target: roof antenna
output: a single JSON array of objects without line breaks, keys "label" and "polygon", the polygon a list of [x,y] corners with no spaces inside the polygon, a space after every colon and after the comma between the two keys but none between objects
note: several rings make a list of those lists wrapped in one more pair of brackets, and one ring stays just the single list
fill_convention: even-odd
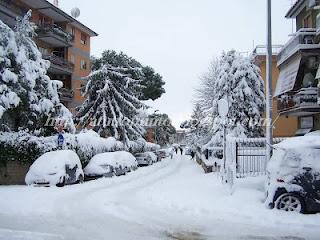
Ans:
[{"label": "roof antenna", "polygon": [[59,0],[54,0],[53,2],[54,6],[59,7]]}]

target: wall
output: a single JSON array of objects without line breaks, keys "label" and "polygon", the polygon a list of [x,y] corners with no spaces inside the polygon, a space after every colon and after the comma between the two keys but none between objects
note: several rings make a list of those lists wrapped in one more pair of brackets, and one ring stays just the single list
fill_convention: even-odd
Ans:
[{"label": "wall", "polygon": [[25,177],[30,167],[30,164],[18,162],[16,161],[8,161],[5,163],[1,162],[0,165],[0,185],[24,185],[25,183]]},{"label": "wall", "polygon": [[[295,117],[289,117],[291,118],[283,117],[279,117],[277,109],[277,101],[274,97],[273,102],[273,117],[274,127],[273,131],[274,137],[289,137],[294,136],[298,128],[298,119]],[[279,75],[279,69],[277,66],[277,60],[276,56],[273,56],[273,66],[272,81],[272,85],[273,93],[274,93]],[[266,57],[264,56],[257,56],[256,58],[256,62],[258,66],[259,66],[261,71],[261,75],[264,81],[266,81]]]},{"label": "wall", "polygon": [[[68,49],[68,57],[67,55],[68,60],[72,62],[72,55],[74,59],[74,71],[72,77],[72,88],[74,91],[74,100],[71,107],[72,108],[76,107],[84,101],[84,99],[81,95],[81,91],[80,90],[81,86],[86,81],[82,80],[82,78],[87,76],[91,73],[91,68],[90,63],[91,65],[90,56],[90,46],[91,48],[90,36],[86,34],[87,38],[87,42],[85,45],[81,43],[81,36],[82,32],[78,29],[74,27],[74,35],[75,33],[74,43],[72,47]],[[82,60],[86,61],[87,65],[87,69],[81,69],[81,60]],[[68,25],[67,29],[70,33],[71,31],[72,26]]]}]

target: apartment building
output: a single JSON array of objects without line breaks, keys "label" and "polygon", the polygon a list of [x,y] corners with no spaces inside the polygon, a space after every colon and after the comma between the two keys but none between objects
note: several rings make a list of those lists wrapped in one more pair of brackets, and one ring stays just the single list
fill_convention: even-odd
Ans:
[{"label": "apartment building", "polygon": [[0,20],[12,27],[14,26],[16,17],[24,15],[30,8],[32,11],[32,20],[37,26],[37,36],[35,40],[37,45],[42,53],[44,58],[52,62],[48,73],[49,77],[54,80],[59,80],[64,83],[64,87],[58,91],[61,100],[68,108],[72,110],[77,106],[82,103],[83,99],[80,90],[84,83],[83,78],[87,76],[90,72],[90,53],[91,37],[99,36],[98,34],[56,6],[45,0],[0,0]]},{"label": "apartment building", "polygon": [[[298,129],[298,121],[297,117],[292,117],[290,118],[286,116],[281,116],[278,112],[278,102],[276,98],[273,101],[273,137],[290,137],[295,136]],[[260,68],[261,72],[261,76],[266,84],[266,61],[267,51],[266,46],[258,45],[254,50],[252,54],[255,64]],[[284,47],[280,45],[274,45],[272,49],[272,89],[274,94],[277,83],[279,76],[280,71],[277,65],[277,59],[279,51]]]},{"label": "apartment building", "polygon": [[320,129],[320,111],[319,90],[320,68],[319,69],[320,58],[320,1],[312,0],[298,0],[288,11],[285,18],[295,19],[296,23],[296,32],[281,50],[278,54],[277,61],[277,65],[280,71],[278,78],[274,95],[277,101],[277,110],[280,116],[284,116],[290,119],[294,118],[298,118],[298,129],[295,135],[303,135],[311,131]]}]

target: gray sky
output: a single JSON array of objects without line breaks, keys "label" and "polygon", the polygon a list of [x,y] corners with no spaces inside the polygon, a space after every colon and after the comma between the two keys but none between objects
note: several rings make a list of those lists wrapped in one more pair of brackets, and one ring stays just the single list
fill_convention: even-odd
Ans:
[{"label": "gray sky", "polygon": [[[99,37],[92,39],[92,55],[99,56],[103,50],[110,49],[122,51],[135,58],[142,63],[151,66],[162,75],[166,83],[166,93],[163,97],[152,104],[154,108],[168,114],[177,126],[191,114],[194,89],[199,85],[199,78],[207,69],[212,58],[219,55],[223,50],[235,49],[242,52],[251,52],[254,44],[265,44],[266,14],[266,0],[140,0],[118,0],[114,1],[108,0],[60,0],[60,7],[69,13],[73,7],[79,7],[81,11],[80,21],[99,33]],[[284,44],[292,30],[292,21],[284,18],[286,11],[290,8],[291,0],[273,0],[273,38],[274,44]]]}]

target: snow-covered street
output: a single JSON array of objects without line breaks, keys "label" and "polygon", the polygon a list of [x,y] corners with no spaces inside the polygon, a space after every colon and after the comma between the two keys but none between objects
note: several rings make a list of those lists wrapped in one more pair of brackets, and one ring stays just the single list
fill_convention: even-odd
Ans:
[{"label": "snow-covered street", "polygon": [[299,239],[319,239],[320,215],[302,215],[294,213],[286,213],[275,210],[269,210],[264,207],[263,177],[239,180],[237,184],[237,190],[231,197],[219,182],[219,178],[215,174],[205,175],[197,165],[187,157],[176,156],[173,160],[167,159],[150,167],[140,169],[123,177],[93,181],[80,185],[69,186],[64,188],[41,188],[21,186],[0,187],[0,240],[30,239],[34,240],[43,239],[147,239]]}]

